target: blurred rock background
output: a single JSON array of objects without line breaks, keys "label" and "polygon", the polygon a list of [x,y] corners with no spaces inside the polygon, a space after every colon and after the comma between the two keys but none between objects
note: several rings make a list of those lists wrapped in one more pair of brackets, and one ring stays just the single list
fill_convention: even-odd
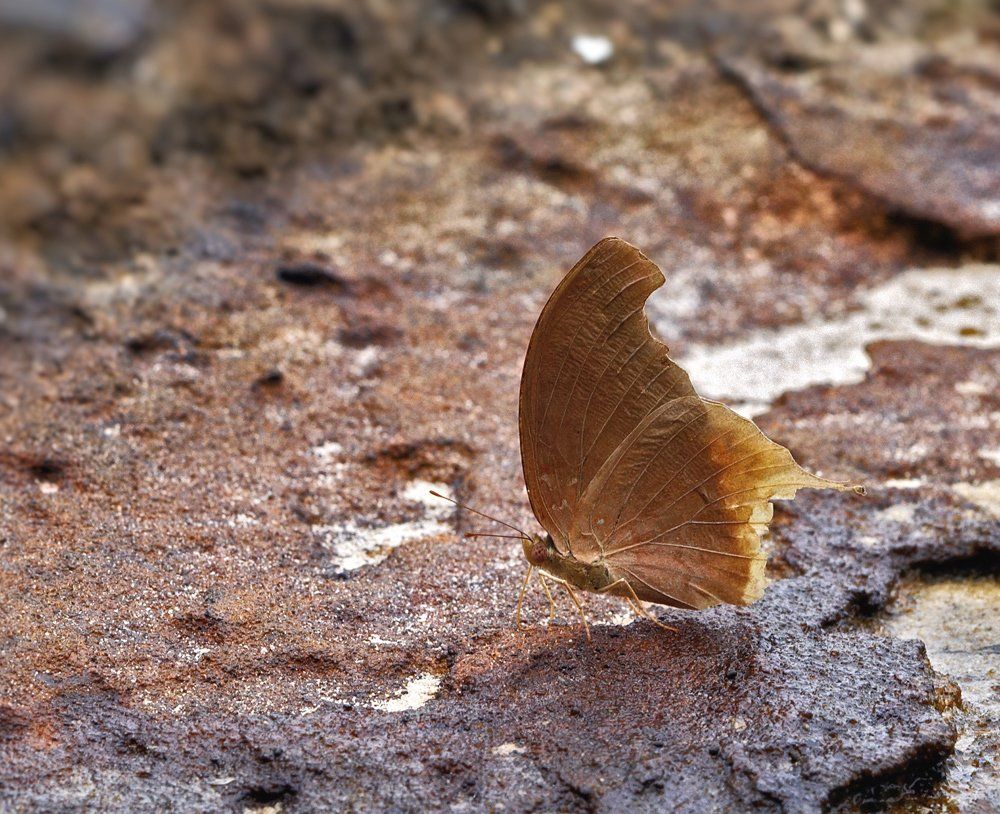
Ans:
[{"label": "blurred rock background", "polygon": [[[994,811],[997,798],[997,551],[1000,539],[1000,14],[993,2],[763,0],[702,2],[471,0],[189,2],[185,0],[0,0],[0,718],[0,805],[16,810],[676,810]],[[517,459],[516,396],[522,353],[538,310],[561,275],[593,242],[611,233],[635,243],[663,268],[668,282],[650,303],[651,320],[706,396],[731,400],[812,469],[869,484],[867,501],[811,494],[778,510],[770,542],[774,583],[755,607],[664,615],[681,632],[671,639],[594,598],[595,645],[587,648],[566,608],[551,629],[513,630],[511,616],[523,559],[517,547],[460,538],[469,521],[426,496],[430,487],[532,528]]]}]

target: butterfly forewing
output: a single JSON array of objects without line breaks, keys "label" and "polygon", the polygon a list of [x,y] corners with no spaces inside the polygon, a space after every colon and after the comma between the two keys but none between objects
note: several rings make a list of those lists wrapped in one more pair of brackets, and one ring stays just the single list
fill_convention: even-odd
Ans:
[{"label": "butterfly forewing", "polygon": [[533,510],[562,553],[585,562],[605,561],[613,577],[625,579],[642,600],[696,609],[724,602],[745,604],[759,598],[765,583],[759,536],[771,518],[770,499],[792,497],[798,488],[849,488],[805,473],[785,448],[767,439],[754,424],[720,404],[699,398],[684,371],[667,357],[667,347],[650,335],[643,309],[647,297],[665,281],[659,269],[636,249],[616,238],[599,242],[566,277],[545,305],[529,344],[521,383],[520,428],[524,475]]},{"label": "butterfly forewing", "polygon": [[651,336],[643,309],[647,297],[665,281],[660,270],[634,247],[612,237],[600,242],[567,274],[542,311],[529,344],[521,382],[519,423],[524,474],[532,510],[563,553],[568,552],[570,527],[585,488],[605,461],[652,409],[665,400],[695,393],[685,372],[667,358],[667,348]]}]

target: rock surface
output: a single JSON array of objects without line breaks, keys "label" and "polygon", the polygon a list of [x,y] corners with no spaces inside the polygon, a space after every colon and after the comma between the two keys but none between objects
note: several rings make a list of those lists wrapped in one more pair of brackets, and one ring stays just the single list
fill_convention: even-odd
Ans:
[{"label": "rock surface", "polygon": [[[998,107],[1000,19],[988,3],[755,3],[623,3],[413,2],[370,4],[250,2],[135,4],[124,33],[99,35],[13,2],[1,5],[0,74],[0,808],[18,811],[273,810],[853,811],[990,805],[997,740],[969,734],[996,710],[971,711],[996,671],[965,685],[961,661],[940,657],[940,616],[894,606],[895,591],[923,597],[920,574],[932,566],[982,613],[997,612],[996,567],[1000,536],[1000,313],[995,118]],[[529,596],[530,630],[512,627],[524,557],[511,541],[461,538],[479,523],[427,495],[432,487],[523,527],[533,527],[517,458],[516,397],[523,348],[544,298],[573,261],[607,233],[640,245],[668,275],[650,306],[651,321],[707,394],[736,401],[811,470],[868,484],[869,497],[811,494],[778,508],[770,537],[772,586],[755,606],[660,614],[676,635],[628,618],[613,600],[589,598],[595,641],[588,645],[567,602],[547,628],[545,596]],[[606,39],[602,60],[580,58],[579,37]],[[974,648],[996,647],[969,622]]]}]

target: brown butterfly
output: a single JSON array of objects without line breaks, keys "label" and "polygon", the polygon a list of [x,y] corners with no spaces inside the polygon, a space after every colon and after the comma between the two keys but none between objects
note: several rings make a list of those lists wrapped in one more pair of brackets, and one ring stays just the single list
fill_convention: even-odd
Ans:
[{"label": "brown butterfly", "polygon": [[[529,565],[518,601],[518,626],[525,592],[534,571],[564,586],[588,626],[574,588],[622,597],[642,616],[660,624],[643,606],[643,602],[697,610],[721,603],[746,605],[761,597],[765,584],[765,558],[759,540],[773,516],[772,498],[792,498],[799,488],[864,490],[860,487],[826,480],[803,471],[784,447],[768,439],[752,421],[698,395],[685,372],[668,357],[668,347],[651,335],[643,309],[646,299],[666,281],[658,267],[637,249],[619,238],[606,238],[593,247],[560,282],[541,312],[528,345],[520,386],[519,432],[524,479],[533,513],[547,533],[543,537],[517,530]],[[553,602],[544,578],[542,586]]]}]

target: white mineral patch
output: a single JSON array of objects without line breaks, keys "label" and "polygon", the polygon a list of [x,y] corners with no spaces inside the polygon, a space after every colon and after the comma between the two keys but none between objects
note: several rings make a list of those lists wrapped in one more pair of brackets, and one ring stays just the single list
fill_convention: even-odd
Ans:
[{"label": "white mineral patch", "polygon": [[935,670],[951,677],[961,688],[962,708],[950,714],[960,733],[955,755],[946,764],[948,796],[957,811],[997,810],[986,801],[995,797],[996,778],[990,762],[995,752],[995,733],[1000,725],[1000,695],[996,691],[997,662],[996,644],[1000,636],[1000,581],[991,576],[971,577],[965,576],[903,582],[885,623],[891,633],[902,638],[923,640],[930,663]]},{"label": "white mineral patch", "polygon": [[985,395],[990,392],[988,387],[980,382],[972,380],[958,382],[954,385],[954,389],[961,395]]},{"label": "white mineral patch", "polygon": [[419,480],[414,480],[407,486],[402,495],[403,499],[409,502],[421,503],[425,506],[429,514],[432,514],[439,518],[447,518],[453,511],[452,504],[431,494],[432,490],[449,497],[453,497],[450,487],[445,484]]},{"label": "white mineral patch", "polygon": [[889,479],[884,482],[884,487],[895,489],[917,489],[925,485],[926,482],[922,479],[918,478],[911,478],[907,479]]},{"label": "white mineral patch", "polygon": [[1000,199],[994,200],[983,201],[980,206],[980,211],[983,217],[987,219],[994,219],[1000,217]]},{"label": "white mineral patch", "polygon": [[235,776],[226,775],[206,780],[209,785],[216,786],[224,786],[230,784],[236,780]]},{"label": "white mineral patch", "polygon": [[344,572],[382,562],[393,549],[405,543],[448,533],[452,530],[447,520],[451,512],[451,504],[430,494],[431,489],[450,497],[452,493],[447,485],[419,480],[411,481],[401,497],[409,503],[423,504],[424,518],[417,520],[374,528],[348,521],[342,524],[313,526],[312,530],[320,539],[321,543],[331,554],[331,562]]},{"label": "white mineral patch", "polygon": [[374,346],[368,346],[354,352],[353,358],[350,366],[352,374],[359,377],[365,377],[371,375],[377,368],[380,360],[381,352],[379,348]]},{"label": "white mineral patch", "polygon": [[978,451],[978,456],[986,460],[990,461],[1000,467],[1000,447],[996,447],[994,448],[984,448]]},{"label": "white mineral patch", "polygon": [[441,682],[441,677],[427,672],[410,679],[404,689],[391,699],[373,702],[372,707],[387,712],[399,712],[418,709],[434,698],[438,692]]},{"label": "white mineral patch", "polygon": [[1000,479],[978,483],[956,483],[952,487],[957,494],[964,499],[980,507],[993,516],[1000,518]]},{"label": "white mineral patch", "polygon": [[401,646],[401,642],[391,639],[385,638],[376,634],[374,634],[368,638],[367,642],[376,647],[385,645],[392,646]]},{"label": "white mineral patch", "polygon": [[328,460],[337,457],[343,453],[343,449],[342,445],[335,441],[330,441],[312,448],[312,454],[317,458],[321,460]]},{"label": "white mineral patch", "polygon": [[861,308],[835,320],[810,322],[774,330],[759,330],[728,344],[707,343],[690,347],[680,361],[701,394],[732,403],[745,415],[761,414],[782,393],[820,383],[847,384],[861,381],[871,364],[863,349],[869,342],[886,339],[908,339],[939,344],[990,346],[1000,344],[1000,265],[976,265],[955,269],[918,269],[907,272],[860,295]]},{"label": "white mineral patch", "polygon": [[575,53],[587,64],[596,65],[607,61],[613,56],[614,48],[611,40],[604,36],[596,35],[578,35],[572,38],[572,47]]},{"label": "white mineral patch", "polygon": [[518,754],[524,754],[526,751],[525,747],[513,742],[506,742],[495,747],[491,750],[494,755],[501,756],[508,756]]},{"label": "white mineral patch", "polygon": [[623,627],[631,625],[638,618],[635,612],[626,606],[625,608],[613,614],[609,620],[609,625]]},{"label": "white mineral patch", "polygon": [[882,510],[879,514],[880,518],[886,521],[902,524],[907,524],[912,522],[916,509],[915,504],[899,503]]}]

